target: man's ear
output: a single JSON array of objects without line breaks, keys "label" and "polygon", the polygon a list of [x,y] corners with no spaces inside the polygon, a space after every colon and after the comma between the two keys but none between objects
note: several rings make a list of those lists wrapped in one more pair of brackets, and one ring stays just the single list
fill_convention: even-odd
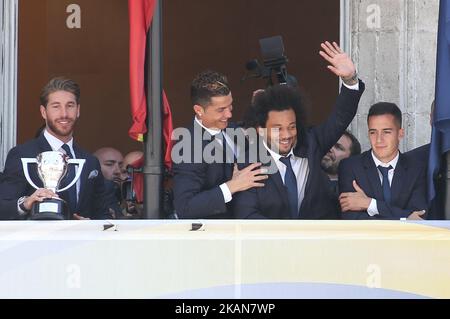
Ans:
[{"label": "man's ear", "polygon": [[42,105],[40,105],[40,112],[43,119],[46,120],[46,107]]},{"label": "man's ear", "polygon": [[401,140],[404,136],[405,132],[403,128],[400,128],[399,133],[399,137]]},{"label": "man's ear", "polygon": [[80,116],[80,104],[78,104],[77,118],[81,117]]},{"label": "man's ear", "polygon": [[194,111],[197,117],[198,116],[200,119],[204,113],[204,108],[202,106],[198,105],[194,105],[193,108]]}]

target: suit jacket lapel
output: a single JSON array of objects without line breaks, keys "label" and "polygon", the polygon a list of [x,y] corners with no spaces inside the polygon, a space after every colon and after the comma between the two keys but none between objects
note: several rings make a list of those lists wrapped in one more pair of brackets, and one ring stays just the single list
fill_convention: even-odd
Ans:
[{"label": "suit jacket lapel", "polygon": [[[49,151],[53,151],[50,145],[42,132],[37,139],[38,149],[39,147],[39,152],[36,156],[40,153]],[[40,178],[37,171],[37,165],[30,165],[29,167],[30,177],[35,183],[37,186],[42,187],[44,186],[43,183]]]},{"label": "suit jacket lapel", "polygon": [[400,196],[403,193],[401,192],[406,190],[402,189],[402,185],[407,185],[407,183],[401,182],[408,178],[407,169],[407,161],[405,157],[401,154],[400,153],[398,162],[395,169],[394,174],[391,185],[392,202]]},{"label": "suit jacket lapel", "polygon": [[208,144],[214,143],[214,150],[222,155],[221,161],[222,159],[223,176],[229,181],[232,177],[233,173],[233,169],[234,163],[226,163],[224,147],[227,143],[222,133],[218,133],[222,141],[222,144],[212,135],[206,130],[197,123],[194,118],[194,130],[201,130],[202,146],[202,152]]},{"label": "suit jacket lapel", "polygon": [[371,151],[367,151],[364,156],[363,159],[363,165],[366,172],[367,179],[375,198],[383,198],[382,188],[380,178],[378,173],[378,169],[376,167],[371,154]]},{"label": "suit jacket lapel", "polygon": [[312,145],[308,143],[306,144],[302,144],[295,147],[293,151],[295,156],[302,158],[306,158],[308,161],[308,171],[303,200],[300,205],[298,215],[301,216],[306,207],[311,207],[310,204],[311,199],[310,192],[307,190],[312,189],[310,184],[318,181],[314,181],[311,175],[312,171],[316,169],[313,167],[315,164],[313,154],[316,152],[308,146]]},{"label": "suit jacket lapel", "polygon": [[42,153],[43,152],[48,151],[52,151],[52,149],[50,145],[45,137],[43,133],[41,133],[37,139],[39,147]]},{"label": "suit jacket lapel", "polygon": [[[84,189],[87,182],[89,171],[88,173],[87,160],[85,163],[79,179],[80,190],[79,191],[79,196],[77,204],[77,210],[80,206],[80,204],[84,198]],[[81,159],[86,158],[83,153],[74,142],[73,147],[73,149],[75,153],[75,155],[77,159]],[[76,184],[72,186],[72,187],[76,187]]]},{"label": "suit jacket lapel", "polygon": [[289,202],[285,185],[284,185],[279,171],[275,173],[270,175],[270,178],[274,183],[279,193],[280,193],[282,202],[284,203],[287,208],[289,206]]},{"label": "suit jacket lapel", "polygon": [[[271,174],[269,174],[269,179],[272,180],[276,187],[281,197],[281,199],[285,207],[289,207],[289,202],[286,188],[282,180],[279,170],[276,171],[278,172]],[[266,152],[266,158],[270,158],[271,161],[275,161],[274,160],[270,154],[264,146],[262,142],[262,138],[258,138],[258,149],[259,147],[258,154],[259,154],[260,154],[260,150],[265,150]],[[261,163],[261,159],[259,155],[258,155],[259,160]],[[270,165],[270,163],[267,164]]]}]

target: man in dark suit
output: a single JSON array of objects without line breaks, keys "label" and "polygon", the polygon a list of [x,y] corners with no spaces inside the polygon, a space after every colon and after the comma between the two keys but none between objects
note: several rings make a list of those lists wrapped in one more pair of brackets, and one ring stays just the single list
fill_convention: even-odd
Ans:
[{"label": "man in dark suit", "polygon": [[[441,156],[439,169],[435,172],[434,171],[433,177],[436,194],[434,199],[431,202],[428,197],[428,204],[427,219],[432,220],[445,220],[445,199],[446,181],[447,163],[446,156],[445,154]],[[405,153],[415,158],[422,163],[426,163],[428,173],[428,167],[430,152],[430,143],[428,143]],[[433,101],[431,105],[430,116],[430,126],[433,126],[434,111],[435,105],[435,101]],[[427,187],[429,186],[427,182]]]},{"label": "man in dark suit", "polygon": [[322,159],[321,166],[330,179],[330,186],[332,191],[336,197],[336,202],[339,195],[338,186],[338,168],[341,161],[342,160],[349,157],[361,154],[361,146],[359,142],[355,136],[351,133],[349,131],[345,131],[344,133],[336,143],[327,153]]},{"label": "man in dark suit", "polygon": [[[6,161],[4,172],[5,176],[0,185],[0,199],[2,203],[0,210],[0,219],[25,219],[29,217],[33,203],[40,202],[47,198],[58,197],[54,192],[48,189],[40,188],[36,190],[27,182],[22,167],[21,158],[35,158],[39,154],[46,151],[60,151],[72,158],[86,159],[79,181],[67,191],[60,194],[62,198],[66,200],[70,213],[70,217],[74,219],[102,219],[111,218],[104,191],[104,182],[99,163],[97,159],[82,149],[74,142],[73,135],[74,126],[80,114],[80,89],[77,83],[71,80],[63,78],[53,78],[43,89],[40,99],[41,103],[40,110],[42,116],[46,123],[46,127],[37,138],[15,147],[9,151]],[[37,186],[44,187],[35,169],[30,170],[30,177]],[[68,181],[64,177],[61,183],[63,187]]]},{"label": "man in dark suit", "polygon": [[258,129],[258,161],[268,163],[261,158],[267,156],[271,166],[276,168],[270,175],[263,188],[250,189],[237,195],[235,202],[234,212],[236,218],[269,219],[336,219],[338,215],[336,204],[331,193],[328,177],[321,167],[321,159],[338,140],[352,120],[356,112],[359,101],[365,85],[357,79],[355,66],[351,60],[339,47],[336,43],[324,42],[320,54],[331,64],[328,68],[343,79],[344,84],[338,97],[333,112],[325,122],[320,125],[309,130],[305,130],[305,117],[298,89],[285,85],[275,85],[259,93],[255,96],[253,105],[248,111],[247,119],[254,119],[248,125]]},{"label": "man in dark suit", "polygon": [[239,152],[244,152],[245,145],[237,145],[229,134],[231,130],[228,123],[232,115],[232,96],[225,76],[217,72],[207,70],[201,73],[193,80],[191,87],[191,98],[195,115],[192,125],[188,129],[174,130],[175,135],[179,132],[178,140],[173,149],[172,153],[174,180],[174,205],[178,218],[212,218],[219,219],[232,218],[231,203],[234,194],[252,187],[259,187],[264,185],[258,182],[266,178],[262,171],[256,163],[243,170],[239,171],[234,164],[234,158],[239,156]]},{"label": "man in dark suit", "polygon": [[99,161],[105,184],[105,193],[111,198],[110,201],[112,204],[110,208],[114,218],[117,219],[122,219],[124,216],[121,208],[122,200],[121,188],[122,184],[127,179],[125,167],[123,166],[124,158],[120,151],[111,147],[101,147],[94,152],[93,154]]},{"label": "man in dark suit", "polygon": [[361,154],[361,146],[359,142],[355,136],[349,131],[345,131],[336,143],[327,153],[323,158],[321,164],[322,169],[326,172],[330,180],[337,182],[338,178],[338,168],[341,161],[342,160],[349,157]]},{"label": "man in dark suit", "polygon": [[426,162],[420,162],[413,156],[406,154],[401,154],[398,149],[400,141],[404,135],[404,131],[401,126],[402,120],[401,110],[393,103],[382,102],[370,106],[368,117],[368,126],[369,138],[372,149],[358,156],[343,160],[339,168],[339,177],[340,201],[343,219],[395,219],[406,218],[415,216],[423,218],[427,207],[426,196]]}]

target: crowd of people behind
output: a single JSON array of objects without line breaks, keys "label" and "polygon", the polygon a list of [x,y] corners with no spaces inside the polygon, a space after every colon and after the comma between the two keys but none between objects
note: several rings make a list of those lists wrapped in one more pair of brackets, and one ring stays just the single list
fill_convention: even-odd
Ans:
[{"label": "crowd of people behind", "polygon": [[[241,126],[231,122],[233,98],[226,76],[209,69],[198,74],[191,84],[191,99],[194,115],[190,126],[178,135],[172,152],[173,168],[173,210],[169,215],[182,219],[214,218],[265,219],[439,219],[438,209],[431,210],[426,195],[427,147],[405,153],[399,152],[399,144],[404,135],[401,110],[394,103],[382,102],[371,105],[367,118],[368,133],[371,149],[361,153],[361,146],[356,137],[347,130],[356,113],[365,85],[358,77],[354,64],[336,43],[323,42],[319,53],[328,63],[328,69],[342,80],[342,87],[331,113],[323,123],[312,127],[308,127],[300,89],[291,85],[277,84],[255,92]],[[72,219],[143,218],[142,196],[137,202],[130,179],[135,174],[143,174],[138,170],[143,164],[143,152],[131,152],[124,157],[120,151],[111,147],[101,147],[92,155],[80,148],[73,138],[75,124],[80,115],[80,88],[73,80],[59,77],[53,79],[43,88],[40,98],[40,111],[45,123],[35,138],[9,151],[0,183],[0,220],[33,218],[33,206],[50,198],[62,198],[67,204]],[[60,193],[44,186],[36,170],[30,170],[30,177],[40,188],[34,189],[25,176],[21,158],[34,158],[45,151],[59,151],[69,158],[86,160],[79,179],[74,186]],[[71,177],[69,171],[61,181],[61,187],[68,185]]]}]

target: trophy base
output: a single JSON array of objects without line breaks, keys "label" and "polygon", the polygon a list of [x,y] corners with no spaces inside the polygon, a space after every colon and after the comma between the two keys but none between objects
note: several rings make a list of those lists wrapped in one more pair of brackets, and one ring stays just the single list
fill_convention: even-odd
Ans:
[{"label": "trophy base", "polygon": [[62,220],[69,219],[68,209],[67,205],[65,201],[59,198],[52,198],[50,199],[46,199],[41,202],[35,203],[32,208],[31,215],[31,220]]}]

